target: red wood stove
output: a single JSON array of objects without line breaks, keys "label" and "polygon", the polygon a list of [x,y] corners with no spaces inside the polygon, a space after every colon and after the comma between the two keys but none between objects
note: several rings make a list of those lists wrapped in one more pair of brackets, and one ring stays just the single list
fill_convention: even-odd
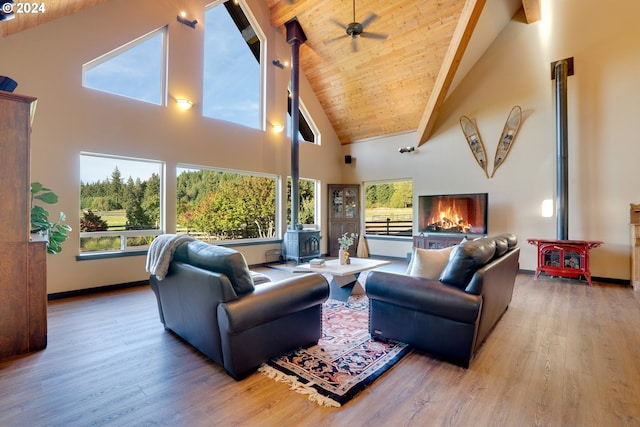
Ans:
[{"label": "red wood stove", "polygon": [[561,277],[578,278],[583,275],[591,287],[592,285],[591,276],[589,266],[589,253],[591,248],[596,248],[604,243],[600,241],[561,240],[531,239],[527,239],[530,244],[538,247],[538,262],[535,276],[536,280],[542,271],[548,275]]}]

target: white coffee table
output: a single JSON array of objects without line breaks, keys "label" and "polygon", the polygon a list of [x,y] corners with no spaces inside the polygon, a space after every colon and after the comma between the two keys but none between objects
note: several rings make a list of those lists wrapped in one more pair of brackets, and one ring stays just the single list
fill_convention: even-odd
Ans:
[{"label": "white coffee table", "polygon": [[350,264],[340,265],[338,259],[326,260],[324,267],[318,267],[310,266],[308,263],[297,266],[294,271],[299,272],[305,272],[310,271],[320,273],[326,273],[332,276],[330,284],[330,298],[343,301],[347,301],[354,287],[361,272],[373,269],[382,266],[390,264],[391,261],[367,259],[365,258],[352,258],[350,260]]}]

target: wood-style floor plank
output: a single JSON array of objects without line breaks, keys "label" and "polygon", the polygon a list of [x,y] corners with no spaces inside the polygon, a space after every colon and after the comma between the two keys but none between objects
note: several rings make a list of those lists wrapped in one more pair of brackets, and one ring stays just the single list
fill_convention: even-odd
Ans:
[{"label": "wood-style floor plank", "polygon": [[[268,426],[425,426],[640,426],[640,295],[629,287],[596,283],[591,287],[580,281],[518,275],[512,304],[466,370],[415,350],[343,408],[323,408],[258,372],[238,383],[219,367],[161,326],[154,296],[147,286],[49,302],[49,346],[43,351],[0,361],[0,426]],[[271,269],[260,269],[278,279],[289,273]]]}]

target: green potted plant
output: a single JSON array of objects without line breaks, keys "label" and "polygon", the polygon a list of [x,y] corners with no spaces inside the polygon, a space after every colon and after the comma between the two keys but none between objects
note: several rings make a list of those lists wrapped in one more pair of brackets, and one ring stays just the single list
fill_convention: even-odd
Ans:
[{"label": "green potted plant", "polygon": [[50,213],[44,207],[35,204],[35,200],[48,204],[54,204],[58,202],[58,197],[55,193],[38,182],[33,182],[30,187],[31,197],[31,209],[30,213],[31,229],[31,233],[39,233],[47,238],[47,252],[51,254],[59,253],[62,249],[61,244],[68,239],[67,233],[73,229],[65,223],[66,215],[61,211],[56,222],[50,222],[49,217]]}]

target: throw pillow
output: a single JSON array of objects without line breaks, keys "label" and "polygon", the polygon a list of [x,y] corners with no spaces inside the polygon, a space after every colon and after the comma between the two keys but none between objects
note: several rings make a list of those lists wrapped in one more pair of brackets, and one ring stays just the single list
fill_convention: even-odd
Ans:
[{"label": "throw pillow", "polygon": [[450,261],[443,270],[439,280],[444,283],[458,288],[464,290],[471,280],[477,269],[484,265],[492,259],[496,249],[496,245],[492,238],[482,238],[477,240],[469,241],[455,247],[455,251],[452,252]]},{"label": "throw pillow", "polygon": [[454,247],[452,246],[441,249],[430,249],[414,248],[411,261],[407,270],[407,274],[412,276],[421,277],[433,280],[437,280],[448,262],[450,254]]},{"label": "throw pillow", "polygon": [[250,292],[254,290],[254,284],[249,270],[243,255],[239,252],[233,249],[210,244],[200,241],[195,241],[180,245],[173,256],[175,260],[188,263],[197,267],[214,272],[225,274],[228,278],[237,294],[240,295]]}]

